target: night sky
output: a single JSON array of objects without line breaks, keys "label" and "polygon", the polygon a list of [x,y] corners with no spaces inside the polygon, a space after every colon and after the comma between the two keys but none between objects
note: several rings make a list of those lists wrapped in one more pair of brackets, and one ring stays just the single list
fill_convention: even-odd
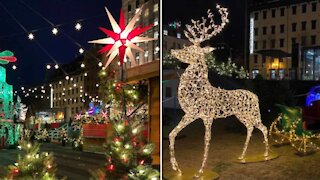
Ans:
[{"label": "night sky", "polygon": [[[121,5],[121,0],[56,0],[52,1],[44,0],[34,0],[30,1],[26,0],[12,0],[1,2],[10,13],[29,31],[34,30],[35,39],[31,42],[24,31],[0,5],[0,17],[1,21],[0,36],[0,50],[11,50],[18,59],[16,64],[18,69],[14,71],[11,64],[6,65],[7,69],[7,80],[9,84],[13,84],[15,89],[19,88],[23,86],[29,87],[34,85],[38,85],[43,82],[47,63],[55,64],[45,52],[44,53],[35,41],[36,40],[42,47],[46,49],[53,58],[60,64],[64,64],[69,62],[79,55],[79,47],[60,32],[55,36],[51,33],[52,26],[24,5],[23,2],[29,5],[54,24],[61,25],[58,29],[69,35],[79,43],[86,49],[90,47],[87,41],[101,38],[106,36],[97,28],[101,27],[111,28],[104,7],[107,6],[117,21]],[[82,22],[82,30],[76,31],[74,27],[76,22],[82,19],[86,20]]]},{"label": "night sky", "polygon": [[230,22],[223,31],[218,37],[214,38],[213,43],[226,43],[230,45],[234,50],[233,54],[239,58],[243,56],[244,38],[245,16],[245,0],[190,0],[163,0],[163,12],[162,10],[163,18],[163,24],[167,24],[170,22],[177,20],[181,21],[184,27],[185,24],[191,24],[191,19],[197,20],[202,17],[207,17],[207,10],[211,9],[213,13],[218,15],[215,7],[217,3],[229,9],[229,18]]}]

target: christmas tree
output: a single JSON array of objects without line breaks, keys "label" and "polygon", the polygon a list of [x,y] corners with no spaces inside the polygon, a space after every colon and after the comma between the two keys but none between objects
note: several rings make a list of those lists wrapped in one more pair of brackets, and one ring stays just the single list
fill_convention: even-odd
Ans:
[{"label": "christmas tree", "polygon": [[151,165],[152,161],[151,154],[154,148],[153,144],[147,142],[147,141],[143,135],[144,126],[144,122],[137,119],[130,119],[116,118],[111,121],[113,129],[113,133],[109,138],[108,142],[105,147],[106,147],[106,163],[104,169],[93,172],[92,171],[93,179],[159,179],[159,173],[157,170],[153,169]]},{"label": "christmas tree", "polygon": [[23,156],[22,158],[20,154],[17,161],[14,165],[10,165],[8,168],[9,170],[7,175],[7,179],[20,179],[43,180],[52,180],[56,179],[55,174],[55,165],[53,162],[53,156],[52,154],[43,152],[44,153],[39,153],[39,149],[40,145],[36,143],[32,145],[32,144],[26,141],[21,141],[19,146],[17,146],[25,152],[23,152]]}]

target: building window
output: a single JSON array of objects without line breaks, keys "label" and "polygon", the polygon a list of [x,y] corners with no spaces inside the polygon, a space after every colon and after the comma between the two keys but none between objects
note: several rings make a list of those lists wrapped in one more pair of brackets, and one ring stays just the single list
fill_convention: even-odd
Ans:
[{"label": "building window", "polygon": [[254,41],[254,49],[257,50],[258,48],[258,42],[256,41]]},{"label": "building window", "polygon": [[180,39],[181,39],[181,33],[177,33],[177,38]]},{"label": "building window", "polygon": [[296,32],[296,29],[297,23],[292,23],[292,32]]},{"label": "building window", "polygon": [[285,73],[284,69],[279,69],[279,78],[280,80],[284,79],[285,75]]},{"label": "building window", "polygon": [[292,6],[292,14],[295,15],[296,13],[297,6]]},{"label": "building window", "polygon": [[267,17],[267,11],[263,11],[263,19],[266,19]]},{"label": "building window", "polygon": [[254,80],[259,73],[259,70],[258,69],[254,69],[253,71],[252,69],[252,76]]},{"label": "building window", "polygon": [[168,34],[168,30],[163,30],[163,35],[167,36]]},{"label": "building window", "polygon": [[173,97],[172,96],[172,88],[170,87],[166,87],[165,96],[167,98]]},{"label": "building window", "polygon": [[163,48],[166,49],[167,49],[167,41],[163,41]]},{"label": "building window", "polygon": [[136,8],[138,8],[140,4],[139,0],[136,0]]},{"label": "building window", "polygon": [[275,25],[271,26],[271,34],[275,34],[275,26],[273,26]]},{"label": "building window", "polygon": [[302,7],[302,13],[306,13],[307,9],[307,4],[303,4]]},{"label": "building window", "polygon": [[292,45],[295,44],[296,44],[296,38],[291,38]]},{"label": "building window", "polygon": [[263,35],[266,35],[267,33],[267,27],[263,27]]},{"label": "building window", "polygon": [[284,16],[285,12],[285,8],[280,8],[280,16]]},{"label": "building window", "polygon": [[275,40],[273,38],[271,41],[271,48],[275,48]]},{"label": "building window", "polygon": [[258,20],[259,13],[257,12],[255,12],[254,15],[254,20]]},{"label": "building window", "polygon": [[311,23],[311,29],[316,29],[316,23],[317,21],[316,20],[312,20]]},{"label": "building window", "polygon": [[131,12],[132,8],[130,4],[128,6],[128,12]]},{"label": "building window", "polygon": [[257,36],[258,36],[258,28],[254,28],[254,35]]},{"label": "building window", "polygon": [[301,30],[304,31],[306,30],[306,21],[302,21],[304,22],[301,22]]},{"label": "building window", "polygon": [[315,3],[312,3],[312,10],[314,13],[317,9],[317,2],[313,2]]},{"label": "building window", "polygon": [[316,37],[317,36],[313,35],[311,37],[311,44],[314,45],[316,44]]},{"label": "building window", "polygon": [[283,48],[284,46],[284,39],[280,39],[279,44],[280,48]]},{"label": "building window", "polygon": [[178,43],[177,45],[179,50],[180,48],[181,50],[181,44]]},{"label": "building window", "polygon": [[272,18],[274,18],[276,14],[276,10],[274,9],[272,9]]},{"label": "building window", "polygon": [[276,70],[274,69],[270,69],[270,79],[274,80],[275,78],[276,80]]},{"label": "building window", "polygon": [[254,63],[257,64],[258,62],[258,55],[255,54],[254,57]]},{"label": "building window", "polygon": [[306,45],[306,36],[302,36],[301,39],[301,44],[302,46]]},{"label": "building window", "polygon": [[280,26],[280,33],[284,33],[284,24],[283,24],[281,25]]},{"label": "building window", "polygon": [[267,45],[266,46],[267,42],[266,40],[263,40],[263,49],[264,49],[268,48],[266,47]]}]

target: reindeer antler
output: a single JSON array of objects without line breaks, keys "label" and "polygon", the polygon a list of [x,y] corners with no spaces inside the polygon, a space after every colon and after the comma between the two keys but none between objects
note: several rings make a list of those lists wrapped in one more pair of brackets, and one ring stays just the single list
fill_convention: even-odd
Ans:
[{"label": "reindeer antler", "polygon": [[[217,4],[216,8],[218,9],[219,13],[221,16],[221,23],[220,25],[216,25],[213,20],[214,16],[210,10],[210,8],[207,12],[208,14],[208,19],[203,18],[202,16],[202,22],[199,20],[196,21],[192,19],[191,22],[193,23],[192,27],[191,25],[186,25],[187,31],[184,31],[185,36],[190,40],[193,44],[198,45],[202,42],[206,40],[208,40],[213,36],[215,36],[222,31],[222,30],[229,21],[228,18],[228,12],[227,8],[224,8]],[[208,21],[209,19],[209,24],[206,28],[207,23],[207,19]]]}]

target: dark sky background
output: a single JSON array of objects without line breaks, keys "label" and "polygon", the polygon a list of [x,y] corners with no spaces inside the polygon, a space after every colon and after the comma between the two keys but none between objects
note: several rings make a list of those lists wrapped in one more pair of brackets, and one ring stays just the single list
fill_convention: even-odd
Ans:
[{"label": "dark sky background", "polygon": [[239,58],[243,57],[244,38],[245,16],[245,4],[246,0],[218,0],[220,1],[212,0],[163,0],[163,24],[167,24],[172,21],[177,20],[181,21],[184,28],[186,23],[191,25],[191,18],[196,20],[204,16],[205,18],[207,15],[207,10],[211,9],[214,14],[218,15],[215,7],[217,3],[229,9],[229,23],[223,31],[217,37],[213,38],[212,45],[215,43],[227,43],[233,50],[233,56]]},{"label": "dark sky background", "polygon": [[[78,42],[87,50],[90,46],[87,41],[101,38],[106,36],[97,27],[101,27],[111,28],[104,7],[107,6],[117,21],[119,15],[119,11],[121,7],[121,0],[31,0],[22,0],[27,4],[33,8],[55,25],[64,24],[57,29],[69,35]],[[16,64],[18,68],[15,71],[11,68],[13,64],[6,65],[7,69],[7,80],[9,84],[13,84],[15,89],[20,88],[20,86],[24,86],[28,87],[34,85],[38,85],[44,81],[46,68],[46,64],[50,63],[54,63],[39,47],[35,41],[30,41],[24,31],[10,16],[0,5],[0,17],[1,21],[0,36],[0,50],[11,50],[18,59]],[[45,21],[29,9],[19,0],[1,1],[0,2],[5,6],[12,15],[16,17],[25,28],[29,31],[40,29],[34,32],[36,41],[47,50],[52,57],[60,64],[71,62],[75,57],[79,55],[79,47],[65,36],[59,32],[57,36],[52,35],[52,26]],[[74,27],[76,21],[87,18],[91,18],[82,22],[82,30],[76,31]]]}]

